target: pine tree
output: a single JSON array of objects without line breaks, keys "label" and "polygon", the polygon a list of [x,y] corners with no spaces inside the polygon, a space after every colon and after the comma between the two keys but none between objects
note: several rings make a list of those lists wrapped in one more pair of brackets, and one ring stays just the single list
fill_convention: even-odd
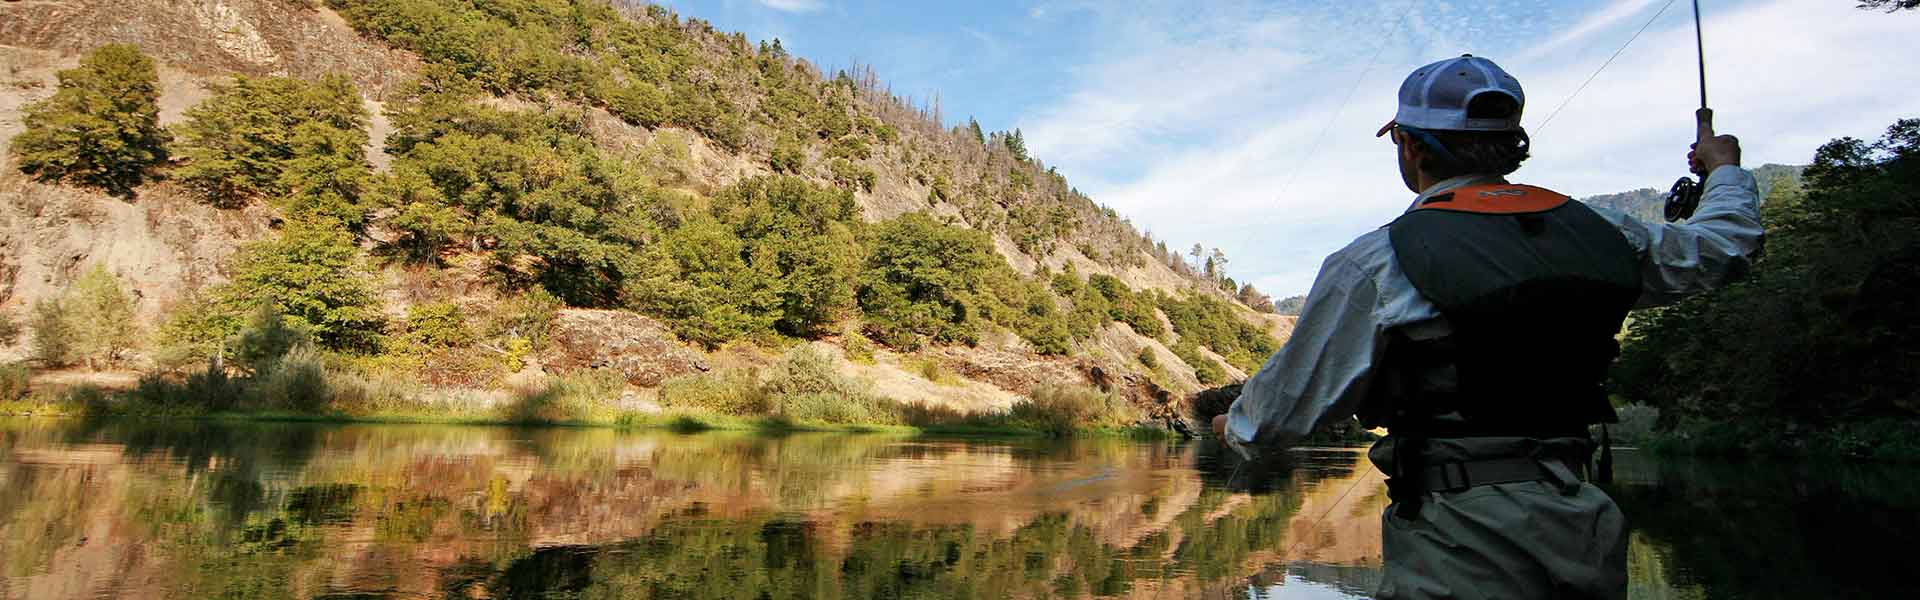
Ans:
[{"label": "pine tree", "polygon": [[1005,138],[1005,144],[1011,155],[1016,159],[1023,162],[1029,161],[1029,157],[1022,132],[1017,128]]},{"label": "pine tree", "polygon": [[58,90],[51,98],[25,106],[24,129],[13,142],[22,172],[46,183],[63,182],[103,189],[113,195],[130,198],[152,167],[167,160],[167,133],[158,125],[158,79],[154,63],[131,44],[108,44],[88,54],[77,68],[58,72]]},{"label": "pine tree", "polygon": [[969,129],[977,142],[983,146],[987,144],[987,138],[979,124],[973,117],[969,117]]}]

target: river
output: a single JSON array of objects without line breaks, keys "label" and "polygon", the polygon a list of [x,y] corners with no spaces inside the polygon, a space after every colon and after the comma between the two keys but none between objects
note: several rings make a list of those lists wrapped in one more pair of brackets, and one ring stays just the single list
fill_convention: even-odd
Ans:
[{"label": "river", "polygon": [[[1031,597],[1212,598],[1365,598],[1380,578],[1379,513],[1387,501],[1381,479],[1356,448],[1304,449],[1273,469],[1236,468],[1214,444],[1113,440],[961,440],[862,434],[675,433],[447,426],[29,420],[0,420],[0,598],[1008,598]],[[1903,597],[1911,591],[1920,556],[1896,544],[1920,538],[1920,469],[1866,465],[1726,463],[1665,459],[1623,450],[1614,492],[1633,524],[1630,579],[1634,598]]]}]

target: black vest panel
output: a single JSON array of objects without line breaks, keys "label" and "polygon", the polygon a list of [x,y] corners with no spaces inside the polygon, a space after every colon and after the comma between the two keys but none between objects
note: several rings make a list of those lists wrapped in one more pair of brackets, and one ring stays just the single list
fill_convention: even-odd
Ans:
[{"label": "black vest panel", "polygon": [[[1588,424],[1615,420],[1603,388],[1606,371],[1619,349],[1615,336],[1642,291],[1638,254],[1615,227],[1585,205],[1541,189],[1522,186],[1485,186],[1456,192],[1482,195],[1479,208],[1466,201],[1443,207],[1452,195],[1442,195],[1397,219],[1388,229],[1399,267],[1425,298],[1434,303],[1450,325],[1451,334],[1435,339],[1417,339],[1396,331],[1361,416],[1363,423],[1425,436],[1584,436]],[[1535,193],[1533,199],[1489,209],[1501,194]]]}]

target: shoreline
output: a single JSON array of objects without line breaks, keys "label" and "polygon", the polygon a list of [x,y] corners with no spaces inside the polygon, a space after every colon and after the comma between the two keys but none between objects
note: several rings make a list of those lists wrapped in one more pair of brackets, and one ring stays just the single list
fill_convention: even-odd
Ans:
[{"label": "shoreline", "polygon": [[491,416],[395,414],[379,415],[319,414],[271,410],[255,411],[232,411],[156,410],[124,411],[72,410],[27,399],[0,402],[0,418],[66,420],[107,419],[122,420],[145,419],[223,423],[299,423],[329,425],[448,425],[515,428],[608,429],[619,431],[668,431],[678,433],[696,433],[714,431],[776,434],[807,433],[884,434],[970,438],[1043,438],[1100,437],[1183,440],[1187,438],[1167,429],[1154,427],[1104,428],[1076,428],[1066,434],[1015,425],[944,424],[912,425],[861,423],[835,423],[807,420],[792,420],[774,416],[749,417],[682,411],[651,413],[626,412],[610,418],[543,420],[521,420]]}]

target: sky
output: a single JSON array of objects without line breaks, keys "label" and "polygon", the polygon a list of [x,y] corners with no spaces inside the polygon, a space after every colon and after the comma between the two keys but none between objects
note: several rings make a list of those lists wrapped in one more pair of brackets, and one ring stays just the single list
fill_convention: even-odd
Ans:
[{"label": "sky", "polygon": [[[815,0],[666,0],[677,12],[759,40],[779,39],[788,51],[829,69],[871,64],[896,94],[924,100],[937,94],[949,125],[975,117],[987,131],[1021,129],[1033,156],[1060,170],[1075,187],[1174,247],[1217,246],[1230,258],[1229,274],[1278,298],[1306,292],[1325,256],[1398,215],[1413,197],[1400,181],[1391,144],[1372,135],[1395,112],[1394,94],[1405,75],[1423,64],[1469,52],[1493,59],[1522,81],[1534,155],[1512,178],[1579,197],[1649,187],[1663,190],[1683,174],[1699,99],[1691,5],[1688,0],[1511,0],[1179,1],[981,0],[972,2]],[[1920,47],[1920,11],[1891,14],[1854,9],[1849,0],[1702,0],[1709,95],[1720,132],[1740,136],[1747,165],[1807,162],[1820,143],[1842,136],[1874,139],[1899,117],[1920,117],[1920,71],[1908,62]],[[1613,64],[1593,75],[1618,50]]]}]

